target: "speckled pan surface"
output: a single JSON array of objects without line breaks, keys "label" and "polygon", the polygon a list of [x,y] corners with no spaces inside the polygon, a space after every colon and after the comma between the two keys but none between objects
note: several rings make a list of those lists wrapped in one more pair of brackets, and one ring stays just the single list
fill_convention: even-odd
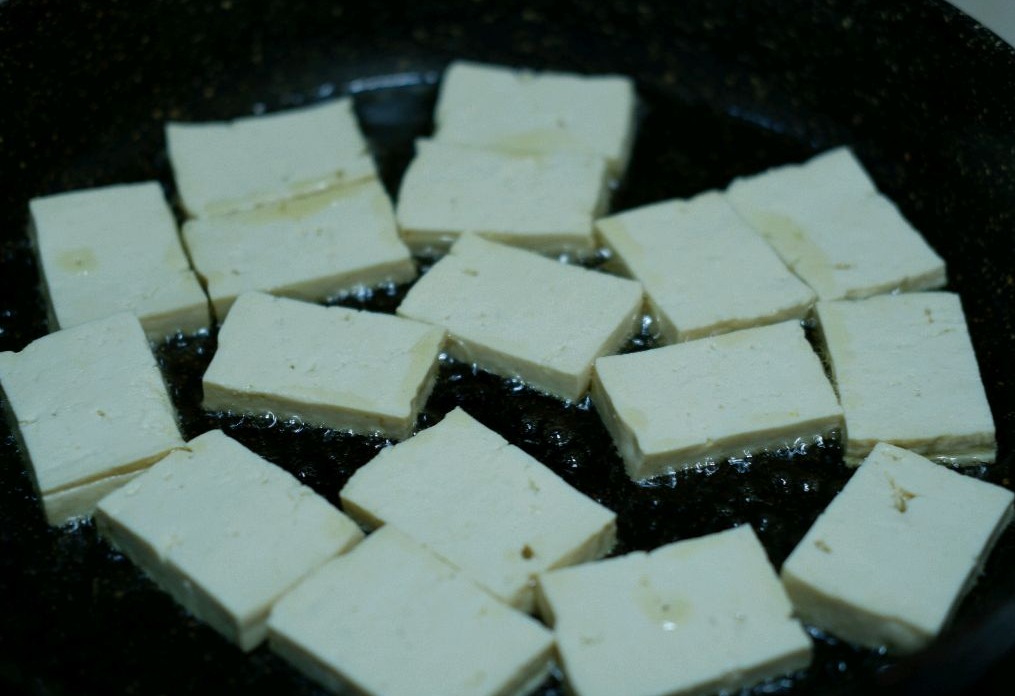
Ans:
[{"label": "speckled pan surface", "polygon": [[[0,11],[0,350],[18,349],[44,332],[45,313],[24,229],[29,197],[76,188],[157,177],[172,191],[162,140],[163,120],[220,118],[283,108],[351,90],[390,191],[395,189],[415,137],[428,132],[438,70],[453,57],[589,72],[620,72],[636,77],[644,103],[642,125],[628,180],[614,202],[617,210],[722,185],[732,178],[842,143],[852,144],[876,180],[949,263],[950,287],[962,295],[999,432],[999,464],[969,473],[1010,486],[1015,453],[1015,364],[1010,359],[1015,330],[1015,52],[942,1],[786,0],[516,4],[488,2],[337,3],[285,2],[77,2],[7,0]],[[322,691],[263,648],[245,656],[181,611],[123,558],[98,542],[90,524],[72,531],[46,528],[9,427],[0,427],[0,691],[54,694],[316,694]],[[460,365],[446,365],[422,421],[429,424],[458,404],[620,514],[620,551],[644,548],[750,521],[778,565],[848,476],[834,444],[803,456],[766,457],[693,471],[652,488],[631,485],[594,411],[560,403]],[[1015,677],[1015,531],[1008,530],[955,625],[929,652],[898,662],[818,636],[814,668],[753,690],[797,694],[840,692],[945,693],[983,688],[987,679]],[[212,418],[199,411],[200,375],[214,348],[214,338],[168,341],[157,350],[189,437],[218,426],[333,500],[349,474],[371,457],[383,442],[257,419]],[[345,303],[393,312],[403,289]],[[563,693],[553,678],[537,692],[544,696]]]}]

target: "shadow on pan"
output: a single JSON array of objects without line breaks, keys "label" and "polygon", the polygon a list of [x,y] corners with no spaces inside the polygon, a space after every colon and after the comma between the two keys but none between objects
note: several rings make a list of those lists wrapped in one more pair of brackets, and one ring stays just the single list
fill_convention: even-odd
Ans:
[{"label": "shadow on pan", "polygon": [[[29,197],[68,189],[155,178],[173,192],[161,135],[164,120],[221,118],[274,110],[351,92],[389,188],[394,193],[416,137],[428,133],[438,71],[456,57],[541,68],[630,74],[638,80],[644,115],[630,175],[614,201],[617,209],[724,185],[731,178],[846,142],[854,147],[878,183],[949,263],[950,287],[962,295],[999,433],[1000,461],[969,473],[1010,487],[1015,447],[1015,371],[1010,356],[1015,337],[1015,52],[943,2],[795,0],[503,4],[485,1],[413,3],[196,2],[106,3],[8,0],[0,12],[0,350],[19,349],[46,330],[37,277],[24,231]],[[56,531],[45,527],[12,435],[5,427],[0,444],[0,682],[5,691],[47,694],[312,694],[320,691],[263,648],[244,656],[174,606],[122,557],[98,542],[90,524]],[[459,404],[621,515],[619,553],[751,522],[777,565],[848,477],[834,444],[801,457],[761,457],[744,467],[725,464],[650,488],[629,483],[593,410],[561,404],[462,365],[446,364],[421,424],[428,424]],[[813,668],[754,688],[755,693],[885,692],[922,694],[984,691],[1015,676],[1015,533],[1008,530],[953,628],[927,652],[900,662],[817,635]],[[218,426],[335,501],[340,485],[385,443],[262,419],[213,417],[200,411],[200,376],[215,346],[213,336],[170,339],[157,349],[188,437]],[[392,312],[404,288],[346,301],[349,305]],[[538,693],[562,694],[560,680],[552,677]]]}]

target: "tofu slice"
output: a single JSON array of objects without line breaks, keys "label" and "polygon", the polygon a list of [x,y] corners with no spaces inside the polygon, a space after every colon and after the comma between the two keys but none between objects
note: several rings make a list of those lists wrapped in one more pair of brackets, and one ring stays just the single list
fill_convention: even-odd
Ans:
[{"label": "tofu slice", "polygon": [[872,298],[856,302],[820,302],[816,309],[828,356],[846,418],[846,462],[856,466],[879,441],[888,442],[949,463],[966,464],[995,461],[996,453],[995,427],[980,375],[959,297],[951,293],[916,293]]},{"label": "tofu slice", "polygon": [[280,418],[298,418],[307,424],[399,439],[408,437],[434,384],[444,330],[393,316],[336,307],[328,307],[256,293],[245,293],[237,299],[220,331],[217,351],[203,377],[204,409],[248,413],[273,413]]},{"label": "tofu slice", "polygon": [[445,71],[435,112],[436,131],[435,140],[503,150],[534,153],[563,152],[590,154],[605,158],[612,174],[619,178],[625,168],[634,138],[636,97],[632,81],[627,77],[616,75],[587,76],[567,73],[549,72],[540,73],[456,60]]},{"label": "tofu slice", "polygon": [[169,122],[166,126],[167,147],[177,186],[183,205],[192,217],[206,217],[245,210],[376,177],[375,167],[355,117],[351,98],[341,98],[310,106],[264,115],[240,118],[231,121],[196,123]]},{"label": "tofu slice", "polygon": [[842,426],[842,411],[819,359],[807,341],[799,322],[792,321],[641,352],[597,359],[591,396],[625,463],[631,479],[639,480],[692,466],[706,460],[720,460],[761,449],[785,447],[799,438],[811,438]]},{"label": "tofu slice", "polygon": [[611,696],[622,693],[631,696],[677,696],[734,692],[763,680],[807,667],[811,660],[811,641],[801,625],[792,616],[792,607],[758,539],[748,525],[715,534],[663,546],[648,554],[641,552],[544,574],[538,586],[543,615],[552,622],[568,685],[575,696]]},{"label": "tofu slice", "polygon": [[174,409],[155,360],[137,317],[123,313],[43,336],[19,352],[0,352],[0,384],[23,452],[27,455],[30,471],[50,524],[58,525],[73,517],[88,516],[98,499],[183,444]]},{"label": "tofu slice", "polygon": [[403,177],[397,204],[397,219],[403,237],[411,247],[445,249],[463,233],[473,232],[490,239],[546,253],[587,253],[594,249],[593,220],[605,209],[608,195],[605,161],[593,155],[558,153],[534,155],[473,148],[438,141],[418,140],[416,146],[416,156]]},{"label": "tofu slice", "polygon": [[175,332],[193,333],[210,325],[207,299],[187,259],[177,231],[176,222],[157,181],[80,190],[30,200],[32,242],[37,252],[52,332],[127,311],[139,317],[149,338],[157,341]]},{"label": "tofu slice", "polygon": [[271,606],[303,577],[358,542],[363,536],[357,525],[290,474],[263,459],[219,431],[210,431],[196,438],[123,487],[101,500],[96,509],[96,522],[101,535],[127,555],[180,604],[245,651],[255,648],[267,635],[266,623]]},{"label": "tofu slice", "polygon": [[1013,492],[939,466],[915,453],[880,442],[803,538],[782,567],[782,579],[799,616],[807,622],[851,642],[870,647],[886,646],[892,652],[907,653],[919,650],[936,637],[953,616],[961,599],[973,586],[992,547],[1013,517]]},{"label": "tofu slice", "polygon": [[641,322],[642,290],[638,283],[550,260],[467,234],[411,288],[396,312],[400,315],[444,327],[449,332],[449,353],[455,358],[499,375],[518,377],[536,389],[569,400],[579,400],[588,388],[593,361],[598,357],[619,350]]},{"label": "tofu slice", "polygon": [[416,277],[416,269],[408,250],[399,237],[391,204],[381,184],[372,179],[245,212],[212,218],[190,220],[184,225],[183,235],[196,269],[205,280],[217,317],[224,318],[236,297],[243,292],[255,290],[312,301],[319,301],[355,287],[369,287],[388,282],[403,283]]},{"label": "tofu slice", "polygon": [[720,192],[706,192],[691,199],[666,201],[598,220],[596,228],[606,247],[612,251],[614,265],[643,284],[653,314],[659,324],[664,340],[673,343],[786,320],[804,318],[816,298],[810,288],[789,271],[771,247],[739,217]]},{"label": "tofu slice", "polygon": [[368,696],[418,696],[422,694],[445,694],[449,696],[523,696],[539,685],[548,674],[552,647],[552,634],[531,618],[495,600],[442,560],[390,526],[373,533],[350,553],[329,562],[276,604],[269,620],[271,648],[312,679],[336,693],[356,693]]},{"label": "tofu slice", "polygon": [[342,506],[353,518],[369,528],[392,524],[441,556],[500,599],[524,611],[532,611],[534,577],[542,571],[599,558],[612,549],[616,534],[616,514],[577,491],[539,462],[457,408],[436,425],[395,446],[386,449],[353,475],[341,492]]},{"label": "tofu slice", "polygon": [[789,267],[815,291],[820,300],[856,299],[897,290],[910,291],[938,288],[946,283],[945,264],[889,199],[878,193],[867,173],[848,149],[839,148],[822,154],[801,165],[788,165],[734,181],[727,191],[729,201],[741,216],[768,240]]}]

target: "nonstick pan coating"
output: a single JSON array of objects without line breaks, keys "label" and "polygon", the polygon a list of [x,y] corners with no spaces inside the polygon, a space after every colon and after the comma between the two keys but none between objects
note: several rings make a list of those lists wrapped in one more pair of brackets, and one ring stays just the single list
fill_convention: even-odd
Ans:
[{"label": "nonstick pan coating", "polygon": [[[1015,451],[1015,370],[1011,359],[1015,330],[1015,175],[1015,53],[988,32],[942,2],[788,0],[511,4],[479,1],[412,3],[241,2],[69,3],[11,0],[0,8],[0,350],[19,350],[46,330],[37,277],[25,232],[28,198],[68,189],[156,178],[173,194],[161,131],[165,119],[213,119],[270,111],[351,92],[390,191],[395,192],[415,137],[428,133],[438,71],[457,57],[541,68],[630,74],[640,85],[642,122],[630,174],[614,201],[616,210],[723,185],[734,177],[844,143],[852,145],[882,188],[949,263],[950,289],[961,293],[998,428],[1000,462],[967,472],[1010,487]],[[56,531],[45,526],[12,434],[4,424],[0,436],[0,691],[51,694],[308,694],[321,692],[264,648],[245,656],[179,609],[125,559],[97,540],[91,524]],[[751,522],[778,565],[849,476],[835,444],[689,472],[648,488],[629,483],[593,408],[586,403],[566,408],[513,383],[449,362],[421,421],[428,425],[458,404],[620,514],[620,553]],[[898,693],[947,693],[985,688],[989,681],[1011,678],[1015,639],[1015,532],[1008,530],[953,628],[924,654],[899,661],[816,634],[815,664],[809,671],[757,687],[754,693],[821,693],[878,689]],[[337,489],[385,443],[261,418],[213,417],[199,410],[201,372],[215,349],[213,336],[167,340],[157,351],[189,438],[217,426],[337,502]],[[393,312],[404,287],[348,299],[343,304]],[[631,342],[632,351],[653,344],[646,334]],[[556,677],[537,693],[562,693]]]}]

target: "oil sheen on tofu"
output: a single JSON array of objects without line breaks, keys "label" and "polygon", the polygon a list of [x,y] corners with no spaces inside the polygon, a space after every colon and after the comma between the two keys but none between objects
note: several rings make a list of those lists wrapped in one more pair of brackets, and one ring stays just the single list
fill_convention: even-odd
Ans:
[{"label": "oil sheen on tofu", "polygon": [[175,411],[139,320],[131,314],[120,314],[83,324],[39,338],[21,351],[0,353],[0,381],[23,450],[28,456],[30,471],[50,524],[60,524],[73,517],[86,516],[102,496],[126,482],[170,452],[184,445]]},{"label": "oil sheen on tofu", "polygon": [[552,624],[567,683],[575,696],[660,696],[696,696],[718,692],[726,693],[808,666],[811,660],[811,639],[793,616],[791,605],[759,541],[749,526],[662,546],[649,553],[640,552],[543,574],[538,588],[541,613]]},{"label": "oil sheen on tofu", "polygon": [[367,696],[414,696],[436,694],[451,696],[525,696],[548,675],[553,647],[553,635],[536,621],[496,600],[436,555],[389,525],[374,533],[350,553],[331,561],[277,603],[269,619],[270,647],[309,677],[337,693],[358,693]]},{"label": "oil sheen on tofu", "polygon": [[245,413],[272,413],[281,419],[296,418],[308,424],[365,434],[376,434],[397,439],[408,437],[434,384],[444,333],[442,329],[395,316],[336,307],[328,307],[256,293],[245,293],[236,301],[219,333],[217,351],[203,377],[204,409]]},{"label": "oil sheen on tofu", "polygon": [[390,200],[379,181],[368,179],[348,186],[328,188],[322,192],[235,214],[188,220],[183,227],[183,235],[195,268],[205,282],[217,317],[222,321],[238,295],[248,291],[258,291],[310,301],[321,301],[354,288],[407,282],[416,277],[416,269],[408,249],[399,237]]},{"label": "oil sheen on tofu", "polygon": [[221,215],[263,206],[375,177],[375,167],[353,112],[351,97],[281,112],[220,122],[192,123],[171,122],[166,125],[167,148],[178,190],[186,211],[195,218]]},{"label": "oil sheen on tofu", "polygon": [[785,165],[753,176],[735,180],[727,190],[728,200],[742,217],[770,242],[791,270],[809,285],[821,300],[856,299],[896,290],[911,291],[938,288],[946,283],[945,264],[890,200],[878,192],[872,180],[849,149],[839,148],[821,154],[800,165]]},{"label": "oil sheen on tofu", "polygon": [[851,642],[870,647],[886,646],[891,652],[908,653],[921,649],[939,634],[953,616],[960,600],[972,588],[994,543],[1013,519],[1012,491],[959,474],[904,449],[882,443],[877,445],[838,495],[816,521],[782,567],[782,577],[797,612],[807,622]]},{"label": "oil sheen on tofu", "polygon": [[514,153],[463,146],[437,141],[421,140],[416,143],[416,156],[405,173],[398,196],[397,217],[403,238],[414,249],[445,249],[464,233],[472,232],[493,240],[545,253],[591,253],[594,248],[593,220],[605,210],[608,198],[605,163],[602,159],[591,155],[559,153]]},{"label": "oil sheen on tofu", "polygon": [[599,235],[612,254],[612,265],[643,284],[652,314],[658,323],[663,339],[670,343],[695,339],[739,329],[805,317],[815,299],[815,293],[788,269],[769,244],[740,218],[720,192],[706,192],[687,200],[663,201],[598,220],[596,226]]},{"label": "oil sheen on tofu", "polygon": [[264,460],[220,431],[211,431],[192,440],[140,476],[99,502],[95,517],[101,534],[147,572],[152,579],[186,608],[244,650],[252,650],[265,638],[268,614],[273,603],[310,572],[357,543],[363,537],[358,527],[333,506],[279,467]]},{"label": "oil sheen on tofu", "polygon": [[816,312],[832,373],[845,414],[846,433],[845,452],[847,464],[856,465],[879,442],[888,442],[948,463],[965,464],[995,461],[996,454],[995,428],[959,297],[951,293],[932,292],[884,296],[853,302],[819,302]]},{"label": "oil sheen on tofu", "polygon": [[756,450],[785,447],[799,438],[812,439],[842,426],[842,410],[818,356],[813,351],[798,321],[789,321],[641,352],[600,358],[596,363],[591,396],[633,479],[640,480],[689,467],[709,459],[718,461]]},{"label": "oil sheen on tofu", "polygon": [[595,358],[618,351],[641,323],[642,289],[636,282],[561,263],[467,234],[411,288],[397,311],[399,315],[444,327],[449,333],[448,353],[453,357],[499,375],[519,378],[534,388],[570,401],[580,399],[587,390]]},{"label": "oil sheen on tofu", "polygon": [[353,475],[341,492],[342,507],[354,518],[369,527],[392,524],[436,552],[498,598],[525,611],[532,610],[534,577],[540,572],[601,557],[612,549],[616,534],[616,514],[567,485],[557,474],[457,408],[438,423],[404,442],[387,449]]},{"label": "oil sheen on tofu", "polygon": [[30,202],[31,230],[49,310],[50,331],[69,327],[128,311],[139,317],[149,339],[157,341],[177,332],[192,333],[210,326],[207,299],[187,259],[177,231],[176,222],[157,181],[74,191],[34,199]]},{"label": "oil sheen on tofu", "polygon": [[634,136],[636,96],[632,79],[618,75],[591,76],[556,72],[536,72],[456,60],[445,70],[434,115],[435,140],[510,151],[536,153],[565,152],[597,155],[605,159],[612,175],[619,178],[626,167]]}]

